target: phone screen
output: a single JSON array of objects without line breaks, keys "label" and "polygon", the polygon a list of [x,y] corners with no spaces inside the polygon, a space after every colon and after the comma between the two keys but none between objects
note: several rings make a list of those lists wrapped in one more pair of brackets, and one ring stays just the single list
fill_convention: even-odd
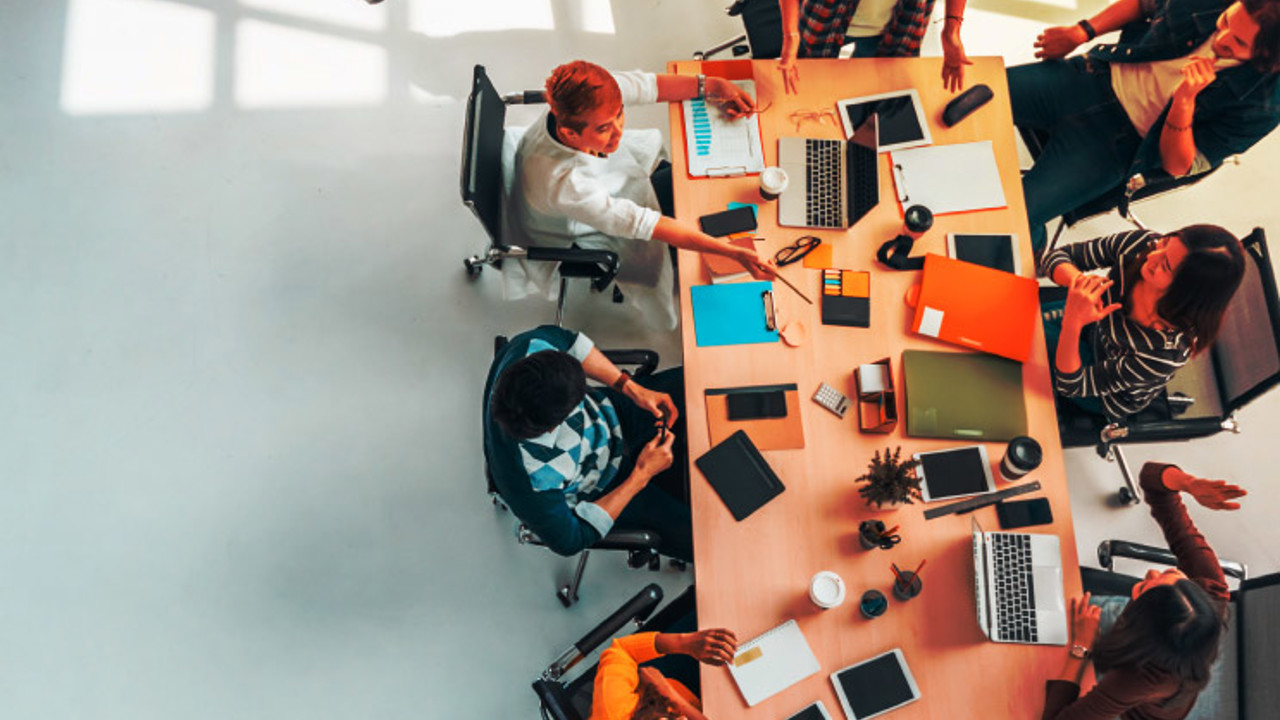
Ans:
[{"label": "phone screen", "polygon": [[1043,497],[1031,500],[1023,501],[1004,501],[997,504],[996,509],[1001,528],[1006,530],[1032,526],[1049,524],[1053,522],[1053,518],[1048,500]]}]

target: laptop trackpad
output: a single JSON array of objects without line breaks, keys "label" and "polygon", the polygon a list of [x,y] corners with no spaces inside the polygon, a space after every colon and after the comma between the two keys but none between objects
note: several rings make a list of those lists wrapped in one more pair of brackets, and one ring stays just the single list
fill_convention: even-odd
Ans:
[{"label": "laptop trackpad", "polygon": [[1036,610],[1065,612],[1065,604],[1061,568],[1034,566],[1032,572],[1035,594]]}]

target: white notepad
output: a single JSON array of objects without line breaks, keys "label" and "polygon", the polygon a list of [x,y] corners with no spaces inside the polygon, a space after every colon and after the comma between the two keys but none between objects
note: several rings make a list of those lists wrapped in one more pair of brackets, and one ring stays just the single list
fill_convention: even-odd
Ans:
[{"label": "white notepad", "polygon": [[795,621],[790,620],[739,646],[737,653],[728,667],[748,706],[753,706],[803,679],[820,671],[821,667]]},{"label": "white notepad", "polygon": [[[690,176],[730,176],[761,172],[764,168],[763,147],[760,134],[758,113],[731,121],[722,110],[707,104],[704,100],[692,99],[683,101],[683,112],[687,162]],[[754,81],[738,80],[733,82],[755,99]]]},{"label": "white notepad", "polygon": [[1008,207],[991,141],[982,141],[916,148],[892,152],[891,159],[898,198],[904,207],[920,204],[928,208],[936,215],[947,213]]}]

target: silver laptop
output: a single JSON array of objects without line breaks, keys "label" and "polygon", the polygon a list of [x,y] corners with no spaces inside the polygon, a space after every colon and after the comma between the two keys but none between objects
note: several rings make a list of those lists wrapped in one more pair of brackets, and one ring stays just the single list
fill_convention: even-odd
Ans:
[{"label": "silver laptop", "polygon": [[974,517],[972,527],[978,625],[993,642],[1057,645],[1065,645],[1068,640],[1068,620],[1065,604],[1059,539],[1055,535],[1008,532],[984,532]]},{"label": "silver laptop", "polygon": [[879,203],[879,170],[877,116],[873,113],[854,133],[849,141],[794,137],[779,138],[778,154],[780,166],[792,180],[779,199],[779,225],[793,227],[848,229]]}]

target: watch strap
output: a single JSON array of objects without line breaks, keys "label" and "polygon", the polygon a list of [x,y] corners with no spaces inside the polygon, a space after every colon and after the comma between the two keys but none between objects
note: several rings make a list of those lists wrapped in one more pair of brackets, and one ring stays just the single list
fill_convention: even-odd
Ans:
[{"label": "watch strap", "polygon": [[1082,19],[1076,24],[1086,32],[1088,40],[1092,40],[1097,37],[1098,34],[1096,30],[1087,19]]},{"label": "watch strap", "polygon": [[705,74],[697,74],[697,94],[696,99],[703,100],[706,98],[706,78]]},{"label": "watch strap", "polygon": [[630,374],[625,371],[621,371],[619,376],[612,384],[613,389],[619,392],[623,392],[626,385],[632,379]]}]

